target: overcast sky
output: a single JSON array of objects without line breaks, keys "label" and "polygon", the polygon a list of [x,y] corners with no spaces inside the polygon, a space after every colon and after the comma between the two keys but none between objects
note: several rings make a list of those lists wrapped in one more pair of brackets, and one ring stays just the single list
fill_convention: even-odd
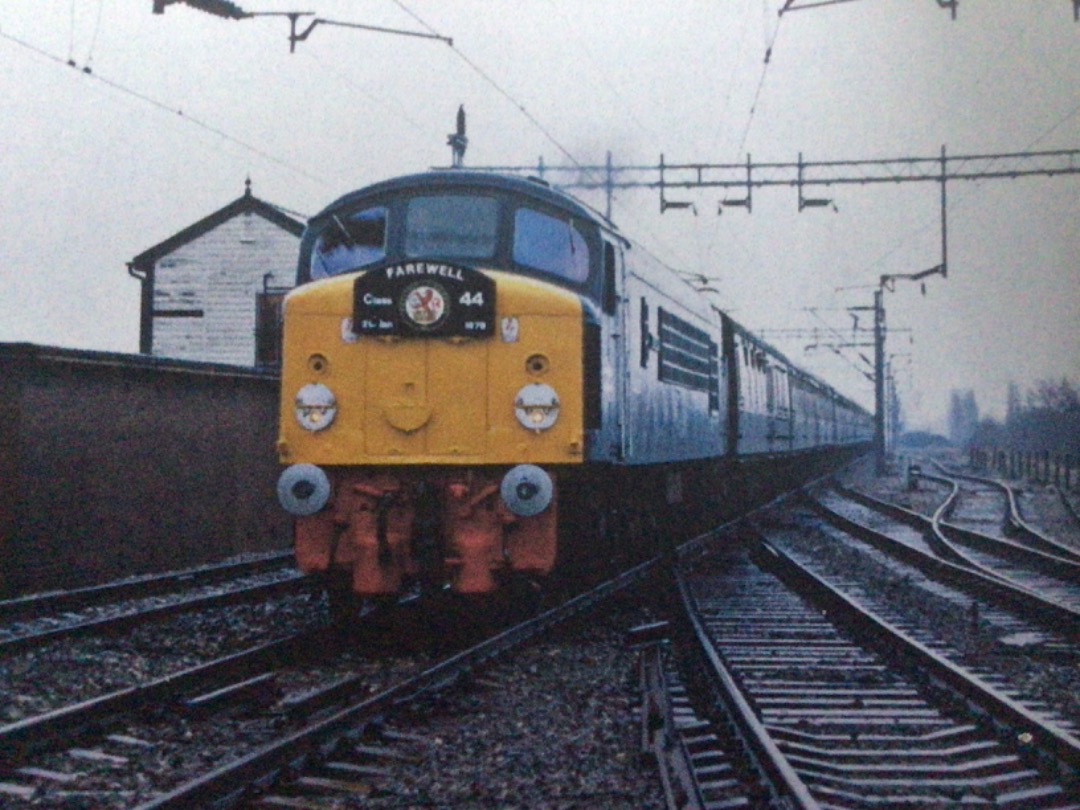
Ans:
[{"label": "overcast sky", "polygon": [[[245,11],[315,11],[324,18],[443,34],[455,43],[320,26],[290,55],[286,18],[224,20],[176,3],[154,16],[151,0],[4,0],[0,16],[0,340],[132,352],[138,347],[139,283],[126,274],[126,261],[240,196],[249,175],[258,198],[311,216],[335,197],[366,183],[450,162],[446,139],[460,103],[468,111],[468,165],[602,163],[608,149],[619,164],[746,161],[847,160],[968,154],[1080,148],[1080,32],[1071,0],[961,0],[956,21],[933,0],[864,0],[776,16],[782,0],[666,1],[593,0],[238,0]],[[982,412],[1003,416],[1007,383],[1080,376],[1080,174],[1047,178],[951,183],[948,188],[949,278],[899,284],[885,299],[900,393],[910,427],[943,427],[951,389],[974,389]],[[751,329],[832,326],[851,339],[849,306],[869,306],[880,275],[920,272],[941,262],[939,187],[925,183],[816,189],[837,206],[799,211],[792,189],[756,189],[752,214],[735,207],[716,217],[719,191],[668,193],[697,207],[661,214],[656,191],[623,191],[612,215],[622,230],[674,267],[716,277],[714,301]],[[869,406],[873,396],[855,353],[805,348],[812,340],[771,340],[791,358]]]}]

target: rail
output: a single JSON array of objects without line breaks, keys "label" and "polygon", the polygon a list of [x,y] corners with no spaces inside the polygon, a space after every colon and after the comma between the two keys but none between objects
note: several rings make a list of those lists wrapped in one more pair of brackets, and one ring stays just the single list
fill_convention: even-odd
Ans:
[{"label": "rail", "polygon": [[420,695],[445,688],[463,676],[558,624],[591,609],[614,594],[641,581],[658,567],[659,558],[654,558],[563,604],[449,658],[408,680],[387,689],[377,695],[341,709],[329,716],[264,746],[248,755],[191,781],[156,799],[139,806],[136,810],[186,810],[192,807],[231,807],[243,800],[251,786],[271,784],[286,772],[301,772],[309,765],[318,761],[341,740],[357,736],[367,724]]}]

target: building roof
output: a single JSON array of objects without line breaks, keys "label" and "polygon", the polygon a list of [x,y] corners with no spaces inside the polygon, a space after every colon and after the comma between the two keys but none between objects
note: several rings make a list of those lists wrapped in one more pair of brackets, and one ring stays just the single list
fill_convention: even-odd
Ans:
[{"label": "building roof", "polygon": [[184,229],[162,242],[144,251],[132,259],[130,264],[133,268],[144,269],[151,267],[161,258],[213,230],[234,217],[247,213],[255,213],[298,237],[303,233],[305,223],[281,209],[254,196],[251,192],[251,183],[250,179],[245,182],[245,193],[231,203]]}]

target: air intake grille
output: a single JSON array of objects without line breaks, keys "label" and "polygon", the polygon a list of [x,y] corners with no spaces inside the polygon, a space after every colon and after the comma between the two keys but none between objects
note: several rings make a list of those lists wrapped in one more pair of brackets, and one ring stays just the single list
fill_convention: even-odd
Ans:
[{"label": "air intake grille", "polygon": [[660,308],[659,313],[659,380],[695,390],[708,392],[710,396],[709,410],[719,411],[719,388],[718,347],[706,332]]}]

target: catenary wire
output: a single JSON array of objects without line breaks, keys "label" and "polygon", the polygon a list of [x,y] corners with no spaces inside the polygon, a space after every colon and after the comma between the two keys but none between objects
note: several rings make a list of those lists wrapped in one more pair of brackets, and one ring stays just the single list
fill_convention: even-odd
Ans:
[{"label": "catenary wire", "polygon": [[[450,46],[456,56],[462,61],[503,98],[516,108],[557,150],[565,158],[585,175],[599,181],[595,173],[582,164],[553,134],[549,129],[520,102],[466,54],[461,49],[456,42]],[[439,32],[400,0],[390,0],[430,33],[441,36]],[[674,257],[679,254],[669,246],[650,229],[643,227],[642,234],[648,237]],[[677,273],[681,272],[663,260],[639,242],[636,242],[638,248],[649,254],[654,260]],[[640,224],[640,219],[631,214],[630,219]]]},{"label": "catenary wire", "polygon": [[71,0],[70,11],[68,60],[73,62],[74,58],[75,27],[76,11],[76,6],[77,0]]},{"label": "catenary wire", "polygon": [[[587,171],[575,157],[526,107],[504,88],[488,73],[469,57],[455,44],[451,42],[450,46],[455,55],[502,97],[516,108],[558,151],[577,168]],[[430,32],[435,35],[442,36],[439,32],[418,15],[399,0],[390,0],[397,6]]]},{"label": "catenary wire", "polygon": [[76,69],[79,75],[103,84],[114,90],[169,114],[177,116],[189,123],[268,161],[322,185],[331,186],[332,184],[328,179],[314,174],[299,166],[277,157],[254,145],[228,133],[224,130],[198,118],[185,114],[181,109],[172,107],[150,96],[95,72],[88,66],[78,67],[73,60],[66,60],[31,43],[0,30],[0,39],[4,39],[41,57],[66,67]]},{"label": "catenary wire", "polygon": [[101,26],[105,0],[98,0],[98,5],[95,23],[93,28],[90,42],[85,60],[86,64],[91,64]]}]

